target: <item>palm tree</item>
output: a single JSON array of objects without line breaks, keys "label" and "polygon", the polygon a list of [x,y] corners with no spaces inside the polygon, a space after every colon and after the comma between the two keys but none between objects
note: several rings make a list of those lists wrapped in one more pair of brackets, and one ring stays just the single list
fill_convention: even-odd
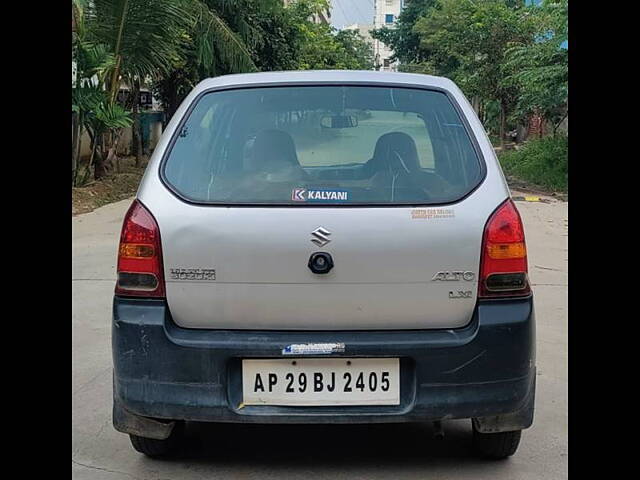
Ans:
[{"label": "palm tree", "polygon": [[258,71],[253,59],[257,59],[257,47],[266,39],[259,22],[265,16],[271,16],[275,8],[282,7],[279,0],[191,0],[190,4],[196,19],[191,30],[185,33],[185,44],[184,55],[174,61],[171,66],[171,71],[152,84],[155,93],[161,100],[167,120],[171,118],[183,99],[201,79],[228,73]]},{"label": "palm tree", "polygon": [[[113,67],[114,63],[114,58],[105,45],[89,40],[83,14],[84,2],[76,0],[72,5],[73,10],[72,59],[72,179],[72,185],[82,184],[86,181],[94,158],[101,134],[106,130],[126,126],[130,123],[129,115],[120,107],[109,103],[104,86],[106,77]],[[92,155],[86,167],[83,177],[78,177],[82,135],[85,130],[89,133],[92,143]]]},{"label": "palm tree", "polygon": [[[198,60],[202,65],[213,64],[216,57],[235,71],[250,71],[255,69],[250,53],[242,41],[204,0],[74,0],[74,4],[83,4],[84,21],[92,42],[106,46],[114,59],[104,80],[104,86],[110,106],[105,112],[118,113],[114,107],[123,80],[136,90],[145,82],[162,78],[178,60],[184,57],[188,47],[195,46]],[[116,151],[123,127],[109,128],[104,134],[103,146],[96,155],[96,178],[100,177],[116,157]],[[134,122],[139,125],[137,106],[134,110]],[[138,97],[134,90],[132,98]]]}]

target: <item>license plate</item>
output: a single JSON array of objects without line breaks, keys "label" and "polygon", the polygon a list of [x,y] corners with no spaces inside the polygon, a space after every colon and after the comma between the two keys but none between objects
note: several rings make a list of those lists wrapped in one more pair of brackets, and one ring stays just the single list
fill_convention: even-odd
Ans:
[{"label": "license plate", "polygon": [[400,397],[399,358],[362,358],[306,359],[295,358],[289,359],[242,360],[243,400],[244,405],[317,406],[374,405],[399,405]]}]

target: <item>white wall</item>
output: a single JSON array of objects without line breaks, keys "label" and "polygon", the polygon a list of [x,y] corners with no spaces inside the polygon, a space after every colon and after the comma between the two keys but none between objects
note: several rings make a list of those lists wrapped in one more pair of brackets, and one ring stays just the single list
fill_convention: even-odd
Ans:
[{"label": "white wall", "polygon": [[[382,26],[391,27],[393,24],[386,24],[386,15],[391,14],[394,16],[394,24],[403,6],[403,0],[375,0],[374,11],[374,28],[381,28]],[[390,63],[389,67],[384,67],[384,60],[388,59],[392,56],[393,52],[390,48],[378,40],[374,40],[374,56],[376,57],[376,61],[380,64],[380,70],[389,71],[397,71],[397,62]]]},{"label": "white wall", "polygon": [[[118,154],[125,155],[129,154],[131,144],[132,132],[131,126],[123,130],[123,132],[119,142],[118,150]],[[153,150],[157,144],[162,133],[162,122],[156,122],[151,125],[151,132],[149,144],[151,150]],[[88,133],[84,131],[82,138],[80,153],[81,157],[88,157],[91,155],[90,140]]]}]

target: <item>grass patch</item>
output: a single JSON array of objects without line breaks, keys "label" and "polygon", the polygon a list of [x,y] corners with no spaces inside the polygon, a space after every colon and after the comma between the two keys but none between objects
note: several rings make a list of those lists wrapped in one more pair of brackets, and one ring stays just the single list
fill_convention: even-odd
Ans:
[{"label": "grass patch", "polygon": [[568,137],[561,135],[554,137],[550,136],[539,139],[530,140],[517,150],[510,150],[499,153],[498,157],[506,175],[515,177],[545,189],[567,193],[568,187]]},{"label": "grass patch", "polygon": [[135,157],[121,158],[121,172],[112,174],[98,181],[91,182],[85,186],[72,188],[72,215],[75,215],[89,212],[104,205],[125,199],[134,196],[137,190],[146,167],[147,162],[145,159],[141,168],[135,168]]}]

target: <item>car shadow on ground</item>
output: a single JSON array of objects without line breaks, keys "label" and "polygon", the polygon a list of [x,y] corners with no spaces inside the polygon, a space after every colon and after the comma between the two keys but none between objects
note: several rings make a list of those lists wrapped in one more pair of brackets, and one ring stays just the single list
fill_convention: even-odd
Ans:
[{"label": "car shadow on ground", "polygon": [[434,462],[440,464],[485,463],[474,455],[471,447],[472,435],[470,420],[444,422],[445,439],[435,438],[432,423],[410,424],[335,425],[267,425],[227,424],[187,424],[184,447],[172,458],[164,461],[187,461],[191,464],[206,464],[212,462],[218,467],[240,465],[244,467],[299,468],[323,466],[332,468],[345,466],[350,469],[361,465],[390,467],[400,464],[428,464]]}]

